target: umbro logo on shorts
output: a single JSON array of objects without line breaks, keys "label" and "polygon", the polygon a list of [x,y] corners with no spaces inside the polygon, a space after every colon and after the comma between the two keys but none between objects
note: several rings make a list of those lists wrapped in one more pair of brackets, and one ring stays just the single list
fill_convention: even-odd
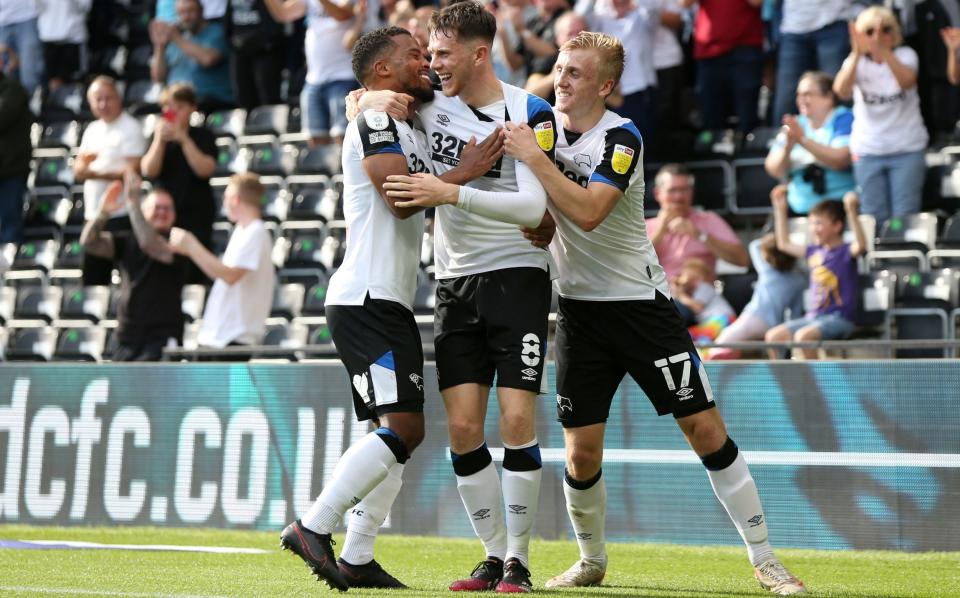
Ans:
[{"label": "umbro logo on shorts", "polygon": [[532,368],[527,368],[521,371],[521,373],[524,374],[523,379],[528,380],[535,380],[538,372]]}]

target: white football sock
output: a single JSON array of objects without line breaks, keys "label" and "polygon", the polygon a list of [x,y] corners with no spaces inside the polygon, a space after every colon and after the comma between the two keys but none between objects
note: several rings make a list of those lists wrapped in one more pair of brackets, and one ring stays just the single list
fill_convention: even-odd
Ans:
[{"label": "white football sock", "polygon": [[590,487],[586,489],[578,489],[571,486],[569,479],[565,476],[563,487],[569,517],[576,536],[581,558],[596,561],[606,562],[605,541],[605,518],[607,495],[604,479],[602,476]]},{"label": "white football sock", "polygon": [[371,432],[349,447],[339,460],[330,479],[317,499],[305,515],[301,518],[301,522],[306,528],[321,534],[331,533],[341,521],[345,512],[358,503],[387,476],[391,467],[397,463],[396,458],[391,450],[375,432]]},{"label": "white football sock", "polygon": [[[526,568],[528,564],[529,543],[531,532],[536,519],[542,475],[542,468],[524,471],[509,470],[505,464],[502,471],[502,490],[506,516],[507,544],[506,558],[517,558]],[[521,446],[511,446],[504,443],[504,448],[508,450],[521,450],[536,446],[538,441],[535,439]]]},{"label": "white football sock", "polygon": [[373,549],[376,536],[401,488],[404,464],[397,463],[391,467],[388,475],[383,481],[364,497],[362,501],[350,511],[347,517],[347,531],[340,557],[350,564],[359,565],[371,562],[374,558]]},{"label": "white football sock", "polygon": [[773,551],[768,541],[768,529],[756,486],[742,454],[739,452],[733,463],[724,469],[715,471],[706,470],[715,493],[745,542],[751,563],[755,566],[773,557]]},{"label": "white football sock", "polygon": [[503,509],[500,482],[495,466],[492,462],[478,472],[468,476],[457,476],[457,487],[476,535],[481,539],[487,555],[504,560],[506,553],[506,529],[503,519]]}]

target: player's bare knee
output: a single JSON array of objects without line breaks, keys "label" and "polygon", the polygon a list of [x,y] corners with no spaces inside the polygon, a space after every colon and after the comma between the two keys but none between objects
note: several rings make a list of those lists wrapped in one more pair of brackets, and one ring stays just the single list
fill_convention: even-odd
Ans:
[{"label": "player's bare knee", "polygon": [[410,413],[394,413],[383,416],[381,420],[384,425],[396,433],[398,437],[402,440],[408,451],[411,452],[421,444],[424,438],[425,431],[423,414],[418,412],[412,412]]},{"label": "player's bare knee", "polygon": [[500,424],[501,438],[505,443],[518,446],[529,442],[535,438],[535,428],[532,416],[525,413],[515,412],[502,414],[500,418]]},{"label": "player's bare knee", "polygon": [[484,437],[483,420],[474,420],[464,417],[448,417],[448,432],[450,437],[452,448],[457,452],[472,450],[482,442]]},{"label": "player's bare knee", "polygon": [[602,455],[602,447],[575,446],[568,449],[566,467],[571,477],[577,480],[581,481],[589,479],[597,474],[601,467]]}]

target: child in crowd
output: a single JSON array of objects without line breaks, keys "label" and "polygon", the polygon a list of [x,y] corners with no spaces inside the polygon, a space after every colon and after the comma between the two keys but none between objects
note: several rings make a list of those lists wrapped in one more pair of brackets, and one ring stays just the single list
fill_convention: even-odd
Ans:
[{"label": "child in crowd", "polygon": [[[803,291],[806,286],[804,275],[795,270],[796,258],[777,249],[775,233],[769,233],[749,244],[750,255],[758,276],[752,297],[734,323],[723,330],[716,339],[716,343],[729,343],[756,340],[762,340],[769,329],[783,322],[785,313],[789,309],[792,318],[803,314]],[[729,348],[712,349],[705,355],[705,359],[738,359],[741,351]]]},{"label": "child in crowd", "polygon": [[715,339],[722,329],[729,325],[736,317],[734,310],[710,280],[712,274],[708,265],[700,258],[690,258],[683,263],[680,271],[672,283],[672,292],[677,306],[688,327],[694,342]]},{"label": "child in crowd", "polygon": [[[809,286],[812,302],[806,316],[785,322],[769,330],[764,338],[769,342],[810,342],[847,338],[854,332],[858,306],[859,282],[856,258],[864,252],[867,246],[864,232],[859,221],[859,199],[855,192],[848,192],[841,203],[825,199],[810,210],[808,220],[812,244],[804,247],[791,243],[789,237],[786,200],[780,195],[773,195],[776,243],[779,250],[798,258],[805,258],[809,269]],[[854,242],[849,244],[843,241],[845,218],[849,220],[854,234]],[[800,349],[800,354],[807,359],[816,359],[817,349]],[[782,354],[781,349],[770,349],[770,357],[777,360]]]}]

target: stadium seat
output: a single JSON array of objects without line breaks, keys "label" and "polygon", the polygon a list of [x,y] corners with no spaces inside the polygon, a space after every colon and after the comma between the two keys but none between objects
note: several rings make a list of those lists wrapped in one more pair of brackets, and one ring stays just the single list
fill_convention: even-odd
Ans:
[{"label": "stadium seat", "polygon": [[772,212],[770,197],[771,190],[779,183],[765,171],[763,158],[748,158],[733,161],[732,165],[735,181],[735,188],[734,201],[730,209],[736,214],[768,214]]},{"label": "stadium seat", "polygon": [[328,325],[324,322],[308,324],[308,337],[307,344],[316,346],[318,348],[311,351],[312,354],[318,352],[328,355],[335,355],[336,352]]},{"label": "stadium seat", "polygon": [[128,51],[124,46],[116,45],[109,45],[88,53],[89,59],[89,74],[106,75],[116,79],[121,79],[125,77],[125,69],[128,55]]},{"label": "stadium seat", "polygon": [[60,328],[54,356],[57,360],[80,361],[98,362],[102,360],[106,337],[106,333],[104,329],[98,326],[81,326]]},{"label": "stadium seat", "polygon": [[271,135],[277,137],[288,132],[288,117],[290,109],[288,105],[282,104],[277,105],[266,105],[256,107],[247,114],[243,133],[246,135]]},{"label": "stadium seat", "polygon": [[67,226],[81,229],[85,223],[85,208],[82,185],[74,185],[70,190],[70,194],[72,206],[67,221]]},{"label": "stadium seat", "polygon": [[926,254],[918,250],[876,250],[866,254],[865,260],[869,271],[890,270],[898,274],[908,274],[914,272],[926,272],[930,269]]},{"label": "stadium seat", "polygon": [[61,288],[53,286],[25,286],[17,290],[14,318],[18,320],[38,320],[50,323],[58,318],[63,291]]},{"label": "stadium seat", "polygon": [[325,314],[325,301],[327,293],[328,283],[327,279],[310,286],[306,293],[302,308],[303,315],[308,316],[321,316]]},{"label": "stadium seat", "polygon": [[945,222],[943,230],[937,239],[936,245],[938,249],[960,249],[960,211],[949,218]]},{"label": "stadium seat", "polygon": [[4,358],[8,361],[48,361],[52,359],[55,349],[57,337],[56,329],[50,326],[31,326],[8,329],[8,338]]},{"label": "stadium seat", "polygon": [[[55,270],[78,270],[82,267],[83,253],[83,248],[80,242],[80,233],[64,234],[64,236],[54,266]],[[60,273],[61,277],[64,274]]]},{"label": "stadium seat", "polygon": [[299,174],[314,174],[333,175],[341,172],[340,157],[340,152],[339,147],[332,145],[323,145],[312,148],[301,149],[297,154],[295,172]]},{"label": "stadium seat", "polygon": [[242,136],[246,119],[246,111],[242,109],[234,109],[214,112],[208,115],[206,119],[206,127],[217,138],[228,136],[229,137],[238,138]]},{"label": "stadium seat", "polygon": [[320,258],[321,262],[328,271],[338,268],[341,264],[345,255],[346,249],[346,223],[343,221],[334,221],[327,224],[327,234],[323,241],[320,253]]},{"label": "stadium seat", "polygon": [[17,289],[11,286],[0,286],[0,325],[5,325],[9,320],[13,319],[16,305],[16,301]]},{"label": "stadium seat", "polygon": [[201,319],[203,313],[204,303],[206,296],[206,287],[199,284],[190,284],[183,287],[181,298],[181,309],[187,321],[193,321]]},{"label": "stadium seat", "polygon": [[725,274],[718,276],[718,280],[722,285],[722,293],[733,308],[736,314],[740,314],[752,297],[755,285],[758,277],[756,272],[746,272],[748,273]]},{"label": "stadium seat", "polygon": [[[283,234],[282,238],[286,249],[283,267],[305,268],[315,268],[323,265],[321,250],[326,236],[326,231],[323,223],[315,222],[292,223],[288,222],[283,225]],[[305,226],[293,228],[293,224],[301,224]]]},{"label": "stadium seat", "polygon": [[46,238],[38,239],[25,239],[21,244],[11,267],[12,270],[38,270],[42,272],[49,272],[54,266],[58,255],[59,243],[54,239]]},{"label": "stadium seat", "polygon": [[912,215],[893,217],[885,222],[877,238],[876,247],[880,250],[917,250],[925,253],[936,246],[938,221],[937,216],[931,213],[921,213]]},{"label": "stadium seat", "polygon": [[151,77],[150,66],[153,50],[152,46],[148,44],[139,45],[129,50],[125,64],[124,73],[125,78],[132,81],[150,79]]},{"label": "stadium seat", "polygon": [[864,328],[878,329],[886,326],[888,311],[894,304],[894,292],[896,281],[895,275],[887,271],[878,271],[860,275],[861,299],[858,312],[857,326]]},{"label": "stadium seat", "polygon": [[108,312],[110,297],[110,289],[106,286],[86,286],[74,285],[63,288],[62,302],[59,317],[63,320],[88,320],[95,323],[106,318]]},{"label": "stadium seat", "polygon": [[[125,105],[129,113],[136,116],[143,116],[160,113],[160,94],[164,86],[147,78],[130,82],[125,91]],[[153,128],[152,123],[148,131],[145,126],[145,135],[147,139],[152,134]]]},{"label": "stadium seat", "polygon": [[32,181],[29,182],[28,187],[35,188],[68,185],[73,185],[74,177],[69,156],[67,150],[57,149],[40,149],[33,152],[34,164],[32,171]]},{"label": "stadium seat", "polygon": [[437,282],[432,274],[427,274],[421,271],[419,278],[420,280],[417,287],[413,306],[415,314],[433,314],[436,301],[436,296]]},{"label": "stadium seat", "polygon": [[[948,313],[942,309],[935,307],[923,308],[895,308],[890,311],[890,331],[889,338],[896,340],[932,340],[947,339],[949,334],[948,327]],[[950,357],[952,349],[942,348],[903,348],[894,350],[894,358],[929,358]]]},{"label": "stadium seat", "polygon": [[288,113],[285,133],[293,135],[300,134],[302,129],[302,119],[300,106],[291,106]]},{"label": "stadium seat", "polygon": [[739,153],[741,142],[736,131],[729,129],[722,129],[720,130],[704,130],[695,139],[692,150],[694,155],[698,158],[715,158],[724,159],[731,158]]},{"label": "stadium seat", "polygon": [[915,272],[898,276],[897,281],[895,298],[897,307],[909,307],[913,308],[934,307],[949,311],[960,306],[960,271],[949,269],[943,269],[938,271],[924,272]]},{"label": "stadium seat", "polygon": [[55,187],[39,187],[31,190],[23,226],[28,228],[47,227],[58,229],[66,225],[73,206],[70,197],[68,188],[63,186]]},{"label": "stadium seat", "polygon": [[728,162],[715,160],[711,161],[690,162],[686,164],[695,180],[693,204],[704,209],[724,214],[728,213],[730,203],[729,199],[734,189],[734,181],[733,170]]},{"label": "stadium seat", "polygon": [[80,133],[80,124],[74,120],[68,121],[54,122],[46,124],[34,123],[32,133],[33,148],[54,149],[65,149],[69,150],[79,145]]},{"label": "stadium seat", "polygon": [[268,318],[266,321],[263,345],[269,346],[295,348],[299,348],[306,344],[307,340],[307,327],[301,322],[288,322],[281,318]]},{"label": "stadium seat", "polygon": [[48,95],[43,105],[40,118],[41,122],[47,123],[78,120],[92,120],[92,114],[86,100],[86,91],[84,85],[80,83],[66,83],[56,89]]},{"label": "stadium seat", "polygon": [[291,220],[315,220],[319,218],[325,222],[343,218],[340,199],[336,192],[321,185],[314,188],[303,188],[293,197],[286,217]]},{"label": "stadium seat", "polygon": [[303,285],[298,283],[291,283],[289,284],[279,284],[275,286],[274,293],[270,315],[273,318],[282,318],[289,320],[300,316],[303,308],[306,291]]},{"label": "stadium seat", "polygon": [[120,297],[120,290],[119,286],[112,286],[110,289],[110,294],[107,314],[107,318],[111,320],[116,320],[118,313],[118,308]]},{"label": "stadium seat", "polygon": [[216,140],[217,152],[216,164],[213,177],[228,177],[237,172],[237,161],[239,150],[235,141],[228,138],[219,138]]},{"label": "stadium seat", "polygon": [[243,137],[238,140],[240,151],[238,162],[238,170],[243,171],[248,170],[261,175],[284,176],[286,172],[281,148],[275,137],[268,135]]},{"label": "stadium seat", "polygon": [[750,132],[745,136],[741,147],[737,157],[748,158],[765,158],[773,144],[780,131],[780,127],[757,127]]}]

